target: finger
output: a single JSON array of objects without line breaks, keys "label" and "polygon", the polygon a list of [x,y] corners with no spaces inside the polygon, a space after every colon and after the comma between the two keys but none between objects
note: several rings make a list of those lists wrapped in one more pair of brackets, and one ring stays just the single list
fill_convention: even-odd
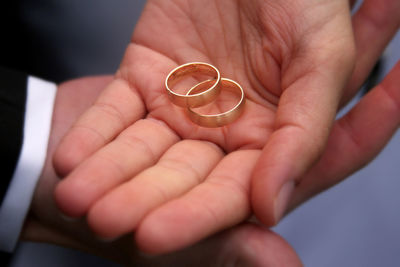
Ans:
[{"label": "finger", "polygon": [[[341,93],[351,72],[353,59],[352,42],[348,40],[342,43],[337,43],[324,50],[320,50],[317,55],[312,46],[302,52],[310,57],[302,57],[293,62],[293,68],[284,76],[282,85],[284,90],[280,98],[274,127],[274,131],[268,140],[258,163],[252,181],[252,204],[255,214],[260,221],[270,226],[275,224],[282,216],[295,184],[315,162],[321,154],[327,141],[331,127],[333,123]],[[304,70],[300,75],[295,75],[289,80],[295,70],[299,71],[300,66],[307,66],[308,70]],[[326,61],[322,59],[336,56],[336,60]],[[339,25],[347,29],[347,25]]]},{"label": "finger", "polygon": [[237,264],[233,266],[273,267],[275,266],[288,267],[299,267],[303,266],[300,259],[292,247],[281,237],[264,227],[253,224],[247,223],[246,224],[235,227],[224,234],[222,242],[226,253],[222,259],[222,261],[226,264],[222,266],[231,266]]},{"label": "finger", "polygon": [[92,107],[85,112],[72,127],[65,137],[61,141],[54,155],[54,165],[56,170],[59,175],[64,176],[74,168],[87,157],[116,137],[126,127],[144,116],[145,109],[142,101],[139,95],[131,88],[127,82],[121,79],[114,79],[106,88],[99,97]]},{"label": "finger", "polygon": [[396,33],[400,26],[400,1],[396,0],[365,0],[360,8],[353,17],[353,27],[357,53],[355,69],[342,100],[342,105],[354,96],[365,81],[377,61],[382,54],[385,48]]},{"label": "finger", "polygon": [[183,194],[204,180],[210,172],[222,157],[224,153],[216,146],[208,142],[189,140],[185,140],[174,145],[164,154],[156,165],[140,173],[133,179],[117,188],[101,199],[89,210],[88,221],[94,231],[103,238],[113,238],[128,232],[134,230],[141,219],[151,210]]},{"label": "finger", "polygon": [[[86,110],[95,100],[100,94],[107,84],[109,84],[113,79],[112,75],[107,76],[97,76],[81,78],[60,84],[57,92],[57,96],[55,104],[56,108],[53,113],[52,124],[52,137],[55,133],[57,138],[50,138],[48,146],[52,152],[47,154],[52,155],[57,145],[62,137],[72,125]],[[50,163],[51,161],[51,157],[49,157]]]},{"label": "finger", "polygon": [[368,163],[378,154],[396,131],[400,125],[400,61],[393,69],[380,85],[375,88],[368,94],[345,116],[336,123],[329,140],[326,151],[321,159],[315,167],[305,177],[295,190],[293,198],[289,207],[293,208],[319,192],[334,185],[347,177],[352,173]]},{"label": "finger", "polygon": [[66,215],[74,217],[83,216],[93,204],[96,201],[107,192],[122,183],[134,176],[146,168],[155,164],[163,153],[179,139],[169,128],[162,123],[151,119],[140,120],[127,129],[116,139],[108,145],[100,150],[78,167],[65,179],[60,182],[55,191],[55,198],[59,207]]},{"label": "finger", "polygon": [[251,173],[261,151],[251,150],[242,150],[227,155],[216,167],[207,178],[205,182],[201,184],[183,196],[168,203],[153,211],[141,222],[136,234],[136,240],[141,250],[151,253],[167,253],[190,245],[212,234],[237,224],[244,220],[250,215],[251,211],[249,200],[249,190]]},{"label": "finger", "polygon": [[143,261],[143,266],[189,266],[193,267],[214,266],[226,267],[231,266],[270,267],[280,266],[285,267],[301,267],[302,263],[294,250],[284,239],[268,229],[253,224],[247,223],[233,228],[218,234],[193,246],[177,252],[170,254],[153,257],[147,261]]},{"label": "finger", "polygon": [[47,243],[54,244],[58,246],[73,248],[78,250],[87,251],[87,247],[74,237],[63,232],[58,229],[54,229],[43,223],[34,218],[29,217],[24,224],[23,230],[20,238],[25,241],[43,243]]}]

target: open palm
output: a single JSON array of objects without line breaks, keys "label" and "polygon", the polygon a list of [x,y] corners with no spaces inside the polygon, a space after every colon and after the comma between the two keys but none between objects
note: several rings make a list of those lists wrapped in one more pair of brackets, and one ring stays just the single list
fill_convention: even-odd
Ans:
[{"label": "open palm", "polygon": [[[164,255],[149,257],[139,252],[129,236],[110,242],[105,242],[98,239],[88,228],[84,220],[76,220],[72,222],[61,217],[53,199],[53,189],[61,180],[56,176],[52,163],[52,157],[59,140],[81,113],[90,106],[106,84],[112,80],[112,76],[87,77],[65,82],[58,87],[52,122],[52,127],[49,141],[46,162],[42,174],[36,187],[29,214],[25,222],[21,239],[36,242],[45,242],[76,249],[116,261],[124,266],[211,266],[220,267],[241,264],[247,266],[287,266],[293,267],[302,266],[298,256],[285,240],[268,229],[251,223],[243,223],[213,236],[185,249]],[[257,257],[253,256],[257,251]]]},{"label": "open palm", "polygon": [[[113,238],[134,230],[141,248],[148,251],[165,252],[185,246],[217,231],[241,222],[254,212],[264,223],[272,225],[280,218],[298,179],[309,170],[323,152],[343,91],[351,77],[355,56],[355,47],[348,1],[269,1],[191,0],[169,1],[149,0],[116,76],[95,103],[74,125],[59,147],[54,162],[59,173],[68,176],[56,189],[56,198],[63,211],[69,216],[81,216],[87,213],[90,225],[102,237]],[[215,65],[225,77],[238,81],[245,90],[247,100],[243,115],[233,124],[217,129],[202,128],[190,122],[183,111],[170,102],[165,92],[164,81],[168,72],[178,65],[192,61],[203,61]],[[219,109],[225,102],[223,98],[212,108]],[[347,94],[354,92],[355,85]]]}]

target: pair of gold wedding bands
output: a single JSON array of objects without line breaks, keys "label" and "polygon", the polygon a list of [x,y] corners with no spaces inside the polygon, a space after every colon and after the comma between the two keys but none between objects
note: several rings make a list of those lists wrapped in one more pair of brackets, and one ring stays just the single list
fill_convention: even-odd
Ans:
[{"label": "pair of gold wedding bands", "polygon": [[[172,70],[167,77],[165,83],[166,88],[170,101],[176,105],[187,109],[187,114],[191,121],[200,126],[213,128],[214,127],[220,127],[234,122],[242,113],[245,101],[245,96],[242,87],[236,82],[230,79],[222,78],[218,69],[212,65],[200,62],[192,62],[180,66]],[[213,102],[219,95],[221,91],[221,88],[232,91],[239,94],[240,96],[238,103],[232,108],[227,111],[217,114],[201,114],[193,110],[193,108],[200,107]],[[171,88],[183,79],[198,74],[213,77],[195,85],[188,90],[186,94],[181,94],[174,91]]]}]

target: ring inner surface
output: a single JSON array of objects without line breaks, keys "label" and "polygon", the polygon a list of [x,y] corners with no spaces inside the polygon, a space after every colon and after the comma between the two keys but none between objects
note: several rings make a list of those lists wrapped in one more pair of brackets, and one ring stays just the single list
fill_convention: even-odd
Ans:
[{"label": "ring inner surface", "polygon": [[[195,65],[189,65],[181,68],[177,70],[171,74],[167,82],[168,87],[176,93],[180,94],[185,95],[189,88],[191,88],[195,85],[205,80],[211,79],[215,82],[218,78],[218,73],[212,68],[208,66],[204,65],[197,64]],[[176,86],[184,80],[187,80],[183,86]],[[182,87],[186,88],[185,92],[182,92]],[[209,87],[210,87],[214,84],[210,82]],[[205,90],[199,93],[204,93]],[[184,86],[188,84],[190,86]],[[195,93],[190,95],[196,95]],[[178,88],[171,88],[176,87]]]},{"label": "ring inner surface", "polygon": [[[169,88],[171,100],[177,105],[185,107],[195,107],[204,105],[214,100],[219,95],[219,87],[220,77],[219,72],[209,65],[201,64],[189,64],[182,67],[178,68],[169,75],[166,83],[168,90]],[[187,94],[189,88],[191,88],[205,80],[209,80],[208,88],[205,88],[200,92],[192,94]]]}]

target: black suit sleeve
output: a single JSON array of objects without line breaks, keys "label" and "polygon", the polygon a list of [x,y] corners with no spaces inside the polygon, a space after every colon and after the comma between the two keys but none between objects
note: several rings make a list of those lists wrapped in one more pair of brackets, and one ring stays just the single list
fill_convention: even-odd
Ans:
[{"label": "black suit sleeve", "polygon": [[1,147],[0,164],[2,172],[0,176],[0,207],[14,172],[18,160],[22,145],[25,107],[27,95],[27,75],[0,67],[0,145]]}]

